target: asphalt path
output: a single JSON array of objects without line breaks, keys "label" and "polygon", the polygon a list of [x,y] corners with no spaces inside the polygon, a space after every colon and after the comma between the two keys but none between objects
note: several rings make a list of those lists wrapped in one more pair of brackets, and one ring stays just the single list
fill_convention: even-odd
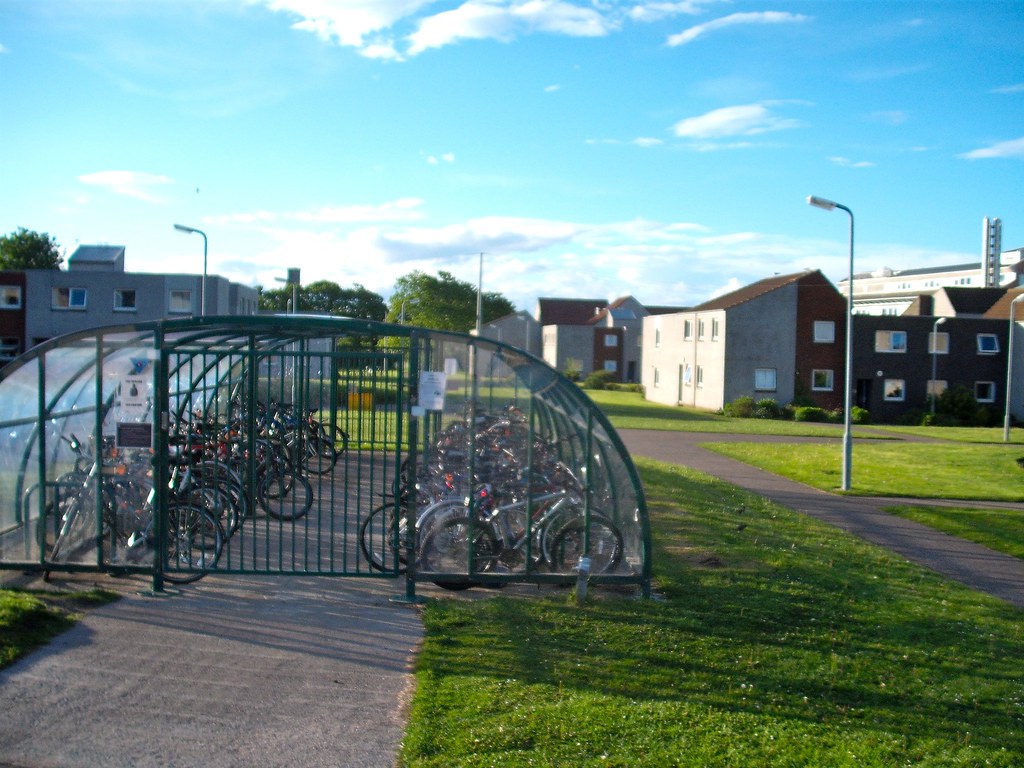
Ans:
[{"label": "asphalt path", "polygon": [[[948,505],[946,500],[914,500],[830,494],[721,455],[703,447],[703,443],[733,441],[741,442],[772,441],[787,443],[822,440],[814,438],[645,430],[617,430],[630,454],[686,466],[723,479],[737,486],[766,497],[786,507],[824,521],[899,554],[938,573],[1024,609],[1024,561],[885,512],[883,508],[897,504]],[[1021,509],[1021,505],[979,501],[974,507]],[[964,502],[952,502],[958,506],[971,505]]]}]

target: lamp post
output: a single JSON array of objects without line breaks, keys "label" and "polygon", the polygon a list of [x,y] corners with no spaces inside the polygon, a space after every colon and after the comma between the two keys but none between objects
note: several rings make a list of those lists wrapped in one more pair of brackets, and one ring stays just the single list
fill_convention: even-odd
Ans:
[{"label": "lamp post", "polygon": [[848,491],[851,487],[852,453],[851,399],[853,359],[853,323],[854,253],[854,215],[850,208],[830,200],[814,196],[808,196],[806,201],[809,205],[829,211],[839,208],[849,215],[849,276],[847,292],[844,400],[843,410],[844,416],[843,453],[841,483],[841,490]]},{"label": "lamp post", "polygon": [[206,233],[199,229],[179,224],[174,224],[174,229],[186,233],[193,233],[200,234],[203,239],[203,267],[201,287],[201,310],[200,315],[205,317],[206,311],[207,273],[207,264],[208,242]]},{"label": "lamp post", "polygon": [[479,271],[477,297],[476,320],[476,335],[480,337],[482,329],[482,289],[483,267],[483,262],[484,252],[479,253]]},{"label": "lamp post", "polygon": [[937,362],[938,345],[937,338],[937,330],[938,326],[946,322],[946,317],[938,317],[933,324],[932,333],[932,364],[930,409],[931,415],[934,419],[936,407],[936,401],[938,393],[936,390]]},{"label": "lamp post", "polygon": [[1009,316],[1009,333],[1007,347],[1007,372],[1005,398],[1005,404],[1003,438],[1004,442],[1009,442],[1011,417],[1013,358],[1015,327],[1015,309],[1018,302],[1024,300],[1024,292],[1011,300]]}]

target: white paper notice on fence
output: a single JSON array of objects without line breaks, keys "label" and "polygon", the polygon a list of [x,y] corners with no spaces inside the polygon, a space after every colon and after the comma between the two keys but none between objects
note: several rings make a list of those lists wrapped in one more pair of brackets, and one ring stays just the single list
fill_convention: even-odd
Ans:
[{"label": "white paper notice on fence", "polygon": [[419,379],[418,406],[425,411],[442,411],[444,407],[446,387],[446,373],[438,371],[421,371]]}]

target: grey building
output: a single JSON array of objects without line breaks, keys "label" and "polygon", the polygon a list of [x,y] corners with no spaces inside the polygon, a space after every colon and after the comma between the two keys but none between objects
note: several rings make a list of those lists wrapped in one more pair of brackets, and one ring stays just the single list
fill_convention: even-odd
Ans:
[{"label": "grey building", "polygon": [[259,296],[255,288],[238,284],[216,275],[206,275],[205,314],[201,306],[204,280],[202,275],[133,273],[124,270],[125,248],[120,246],[81,246],[69,257],[66,270],[32,270],[0,272],[0,362],[11,359],[31,347],[53,337],[88,328],[146,321],[179,316],[256,314]]}]

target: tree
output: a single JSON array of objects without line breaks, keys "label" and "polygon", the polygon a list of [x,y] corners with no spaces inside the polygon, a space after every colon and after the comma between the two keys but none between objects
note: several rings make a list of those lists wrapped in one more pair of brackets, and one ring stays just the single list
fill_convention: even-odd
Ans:
[{"label": "tree", "polygon": [[[378,321],[383,321],[387,311],[387,307],[382,296],[358,284],[352,288],[346,289],[331,281],[321,280],[299,287],[299,312],[316,313]],[[259,307],[263,310],[284,312],[288,310],[293,293],[292,286],[287,285],[278,289],[260,290]]]},{"label": "tree", "polygon": [[0,237],[0,269],[7,270],[42,269],[59,269],[63,260],[63,256],[55,239],[45,233],[38,233],[21,227],[14,233]]},{"label": "tree", "polygon": [[[397,279],[395,291],[390,298],[387,317],[390,322],[397,322],[404,316],[405,322],[422,327],[440,330],[467,332],[476,326],[477,288],[470,283],[459,281],[447,272],[441,270],[435,278],[418,270]],[[482,296],[482,318],[485,323],[515,312],[515,306],[500,293],[484,292]]]}]

